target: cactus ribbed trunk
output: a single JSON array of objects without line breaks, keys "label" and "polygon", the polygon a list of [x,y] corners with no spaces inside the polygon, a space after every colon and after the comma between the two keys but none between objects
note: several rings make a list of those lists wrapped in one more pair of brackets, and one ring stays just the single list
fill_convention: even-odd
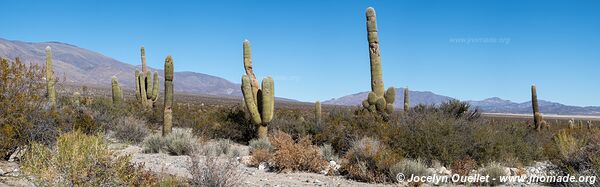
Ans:
[{"label": "cactus ribbed trunk", "polygon": [[149,71],[147,67],[146,60],[145,49],[142,45],[141,50],[142,72],[136,71],[135,75],[136,77],[136,96],[139,100],[143,107],[146,109],[154,107],[158,97],[159,85],[159,81],[158,72],[154,71],[154,76],[152,76],[152,72]]},{"label": "cactus ribbed trunk", "polygon": [[274,82],[271,77],[267,77],[262,80],[262,87],[259,87],[258,81],[256,78],[252,67],[250,42],[248,40],[244,40],[243,45],[243,58],[246,75],[242,75],[242,83],[241,88],[246,108],[250,114],[252,121],[257,127],[257,134],[258,138],[267,138],[268,130],[268,125],[272,119],[274,114]]},{"label": "cactus ribbed trunk", "polygon": [[118,106],[122,104],[123,100],[123,96],[121,88],[120,89],[119,84],[116,76],[112,76],[112,95],[113,105]]},{"label": "cactus ribbed trunk", "polygon": [[369,7],[366,12],[367,24],[367,28],[369,48],[369,52],[371,73],[371,87],[373,92],[380,96],[384,94],[384,84],[382,78],[382,70],[380,56],[380,52],[378,34],[375,10],[371,7]]},{"label": "cactus ribbed trunk", "polygon": [[316,124],[319,125],[321,124],[321,105],[320,101],[316,101],[315,104],[315,114]]},{"label": "cactus ribbed trunk", "polygon": [[541,122],[542,124],[542,116],[539,110],[538,100],[537,97],[537,93],[535,84],[531,86],[532,107],[533,111],[534,122],[534,126],[536,130],[540,131],[542,127]]},{"label": "cactus ribbed trunk", "polygon": [[[164,70],[165,74],[165,78],[164,85],[165,83],[164,109],[163,130],[162,135],[165,136],[171,133],[172,131],[172,121],[173,117],[172,117],[173,95],[173,84],[174,72],[173,61],[171,56],[168,56],[165,61],[165,65]],[[155,84],[159,84],[156,81]]]},{"label": "cactus ribbed trunk", "polygon": [[369,49],[370,64],[371,76],[371,91],[368,98],[362,104],[364,108],[371,112],[377,111],[386,113],[390,114],[394,112],[395,88],[391,87],[386,90],[384,88],[384,83],[382,77],[382,68],[381,64],[379,43],[376,16],[375,10],[370,6],[366,11],[367,30],[367,34]]},{"label": "cactus ribbed trunk", "polygon": [[56,81],[53,75],[53,70],[52,55],[50,46],[45,47],[46,57],[46,71],[47,91],[47,98],[50,105],[54,106],[56,103],[56,96],[55,85]]},{"label": "cactus ribbed trunk", "polygon": [[407,86],[404,90],[404,111],[407,112],[409,111],[410,107],[410,101],[409,90]]}]

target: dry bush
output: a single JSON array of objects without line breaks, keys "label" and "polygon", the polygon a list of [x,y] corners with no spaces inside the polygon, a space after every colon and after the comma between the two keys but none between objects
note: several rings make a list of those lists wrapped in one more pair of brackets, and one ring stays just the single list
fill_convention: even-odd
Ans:
[{"label": "dry bush", "polygon": [[249,142],[250,152],[251,152],[254,150],[265,149],[263,150],[271,151],[273,148],[270,142],[267,138],[262,138],[264,139],[254,139]]},{"label": "dry bush", "polygon": [[412,175],[417,176],[429,176],[433,173],[430,173],[427,169],[426,165],[424,164],[420,161],[418,160],[404,159],[398,163],[394,164],[389,170],[389,178],[396,182],[396,177],[399,173],[401,173],[405,176],[411,177]]},{"label": "dry bush", "polygon": [[79,131],[75,131],[59,136],[55,149],[50,149],[40,144],[34,143],[30,145],[31,149],[26,154],[21,164],[24,172],[34,177],[36,183],[41,186],[101,186],[140,185],[144,186],[156,182],[156,177],[151,173],[143,172],[143,166],[129,164],[130,157],[128,156],[113,158],[113,153],[109,150],[107,145],[103,140],[101,136],[93,136],[87,135]]},{"label": "dry bush", "polygon": [[457,174],[461,176],[468,176],[472,170],[476,168],[477,166],[477,164],[475,160],[468,156],[465,156],[463,159],[459,160],[455,160],[453,164],[451,165],[451,169],[454,174]]},{"label": "dry bush", "polygon": [[563,175],[596,176],[600,175],[600,131],[593,129],[585,133],[583,137],[577,139],[567,132],[560,132],[556,136],[556,146],[563,149],[560,155],[569,155],[566,157],[560,157],[553,161],[559,168]]},{"label": "dry bush", "polygon": [[151,135],[146,137],[143,144],[143,152],[146,153],[159,153],[162,149],[163,151],[164,143],[165,145],[162,135],[158,134],[151,134]]},{"label": "dry bush", "polygon": [[134,143],[136,144],[142,142],[149,133],[149,131],[146,126],[146,121],[131,116],[122,117],[117,119],[114,125],[114,135],[118,140],[130,143]]},{"label": "dry bush", "polygon": [[[480,169],[479,174],[481,174],[483,176],[489,176],[489,184],[485,184],[487,185],[491,185],[493,186],[501,184],[499,178],[500,180],[500,176],[506,176],[509,174],[507,173],[506,173],[503,166],[498,163],[494,162],[493,162]],[[492,180],[492,179],[496,179],[497,180]]]},{"label": "dry bush", "polygon": [[339,160],[338,154],[337,156],[335,153],[335,151],[331,145],[327,143],[320,146],[320,150],[321,154],[322,155],[324,160],[329,161],[333,161],[338,162]]},{"label": "dry bush", "polygon": [[319,172],[325,169],[327,165],[327,161],[323,160],[320,150],[317,146],[313,145],[309,137],[304,137],[296,142],[290,135],[281,131],[277,131],[268,138],[273,146],[274,150],[273,156],[271,160],[274,168],[280,171],[304,171]]},{"label": "dry bush", "polygon": [[197,156],[192,156],[192,165],[190,169],[189,169],[192,175],[190,182],[193,186],[199,186],[222,187],[230,187],[241,186],[242,177],[242,173],[238,171],[239,163],[235,159],[231,159],[219,160],[218,157],[209,156],[202,159]]},{"label": "dry bush", "polygon": [[348,177],[356,180],[370,182],[384,182],[394,180],[389,178],[388,173],[390,168],[399,161],[400,157],[389,150],[378,140],[366,137],[359,140],[354,141],[351,148],[345,156],[342,165],[342,171],[348,174]]},{"label": "dry bush", "polygon": [[273,155],[270,150],[264,149],[255,149],[249,153],[252,156],[250,162],[249,161],[249,166],[257,167],[262,163],[266,163],[270,161],[273,156]]},{"label": "dry bush", "polygon": [[192,135],[191,130],[186,129],[174,128],[171,133],[164,137],[159,134],[153,134],[147,137],[144,141],[143,148],[144,152],[149,153],[153,153],[164,152],[173,155],[190,155],[196,151],[197,139]]},{"label": "dry bush", "polygon": [[[18,146],[22,146],[27,144],[31,138],[29,134],[38,132],[30,130],[35,126],[34,122],[45,112],[39,112],[48,108],[44,97],[46,84],[43,84],[43,78],[45,74],[44,70],[36,65],[25,65],[17,58],[14,62],[0,58],[0,158],[4,158],[14,151]],[[49,121],[43,125],[55,132],[56,125]],[[36,129],[40,131],[45,129]]]}]

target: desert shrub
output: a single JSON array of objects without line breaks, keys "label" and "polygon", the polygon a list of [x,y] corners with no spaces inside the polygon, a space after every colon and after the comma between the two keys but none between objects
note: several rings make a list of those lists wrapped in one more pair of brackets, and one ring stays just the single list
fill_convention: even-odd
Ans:
[{"label": "desert shrub", "polygon": [[127,117],[122,117],[117,119],[113,127],[115,139],[116,138],[121,141],[133,143],[138,143],[142,142],[149,132],[146,126],[146,121],[130,116],[125,116]]},{"label": "desert shrub", "polygon": [[456,118],[460,118],[462,117],[469,120],[476,119],[480,117],[481,115],[478,108],[471,110],[471,105],[467,102],[456,100],[450,100],[440,104],[439,108],[443,113],[447,114]]},{"label": "desert shrub", "polygon": [[456,160],[452,163],[451,168],[452,172],[461,176],[468,176],[472,170],[474,170],[477,166],[477,164],[475,160],[468,156],[465,156],[464,158],[460,160]]},{"label": "desert shrub", "polygon": [[[49,108],[46,104],[44,96],[45,92],[45,84],[40,83],[45,74],[44,70],[36,65],[24,65],[18,58],[12,61],[0,58],[0,158],[5,158],[19,146],[27,145],[31,139],[30,133],[37,133],[31,130],[35,124],[32,118],[41,119],[34,115],[40,115],[40,110],[46,110]],[[43,124],[46,128],[50,128],[54,130],[54,124],[51,122]],[[42,136],[46,139],[46,135]]]},{"label": "desert shrub", "polygon": [[251,152],[254,150],[264,149],[265,150],[271,151],[273,148],[268,138],[263,138],[261,139],[253,139],[249,142],[250,152]]},{"label": "desert shrub", "polygon": [[143,145],[143,151],[146,153],[158,153],[162,150],[164,149],[165,143],[164,139],[161,134],[151,134],[145,138]]},{"label": "desert shrub", "polygon": [[32,143],[22,162],[22,169],[28,174],[34,176],[36,183],[42,186],[81,186],[85,185],[100,186],[131,185],[145,185],[155,179],[151,176],[142,172],[143,166],[129,164],[130,157],[125,156],[114,158],[112,153],[104,142],[101,136],[94,136],[87,135],[79,131],[74,131],[60,136],[54,149],[50,149],[38,143]]},{"label": "desert shrub", "polygon": [[203,145],[202,150],[201,150],[203,155],[208,156],[217,156],[225,155],[229,157],[236,157],[240,156],[241,152],[239,149],[233,146],[231,141],[227,139],[220,139],[215,142],[208,142]]},{"label": "desert shrub", "polygon": [[[503,166],[498,163],[494,162],[493,162],[489,164],[480,169],[479,172],[482,176],[489,176],[489,184],[487,185],[497,185],[501,184],[499,178],[500,180],[500,176],[506,176],[509,174],[507,173],[506,173]],[[497,180],[492,180],[492,179],[496,179]]]},{"label": "desert shrub", "polygon": [[400,157],[386,148],[379,140],[366,137],[359,140],[354,141],[351,148],[345,156],[342,165],[342,171],[346,173],[348,177],[359,181],[376,182],[380,182],[393,181],[389,177],[388,172],[392,165],[398,162]]},{"label": "desert shrub", "polygon": [[560,149],[559,153],[560,157],[558,157],[553,161],[559,168],[563,175],[596,176],[600,173],[600,132],[596,130],[591,130],[585,133],[585,136],[578,139],[573,136],[570,131],[562,130],[555,137],[555,146]]},{"label": "desert shrub", "polygon": [[96,122],[93,115],[93,111],[88,109],[80,108],[77,111],[76,115],[75,122],[73,125],[73,130],[78,130],[85,133],[90,135],[95,134],[102,131],[103,130],[100,124],[96,123]]},{"label": "desert shrub", "polygon": [[144,152],[149,153],[153,153],[164,152],[173,155],[191,155],[196,149],[196,143],[197,141],[192,134],[190,130],[177,128],[174,128],[171,133],[164,137],[159,134],[153,134],[149,136],[144,140],[143,147]]},{"label": "desert shrub", "polygon": [[405,176],[409,177],[413,175],[416,176],[429,176],[433,173],[431,173],[426,169],[428,169],[425,164],[418,160],[404,159],[403,160],[393,165],[389,170],[389,176],[393,181],[397,182],[396,180],[396,176],[401,173]]},{"label": "desert shrub", "polygon": [[164,148],[167,153],[174,155],[190,155],[194,152],[196,144],[196,140],[193,136],[191,132],[191,130],[183,129],[176,128],[168,135],[164,138]]},{"label": "desert shrub", "polygon": [[582,142],[581,142],[572,135],[570,131],[563,129],[558,132],[553,139],[556,147],[563,159],[568,157],[577,151],[582,147]]},{"label": "desert shrub", "polygon": [[209,156],[204,159],[200,159],[200,157],[194,156],[192,158],[192,165],[190,169],[189,169],[192,176],[190,182],[192,186],[230,187],[241,186],[242,176],[241,172],[238,171],[238,167],[239,163],[234,159],[229,159],[221,160],[216,157]]},{"label": "desert shrub", "polygon": [[323,160],[319,148],[313,144],[309,137],[303,137],[296,142],[290,135],[281,131],[277,131],[268,138],[273,146],[273,156],[271,159],[273,167],[280,171],[304,171],[319,172],[324,169],[327,164],[327,161]]},{"label": "desert shrub", "polygon": [[278,130],[286,133],[290,135],[295,139],[299,139],[300,137],[309,136],[316,134],[316,126],[314,122],[304,120],[301,110],[279,109],[274,112],[276,117],[270,122],[269,127],[273,132],[278,131]]},{"label": "desert shrub", "polygon": [[320,145],[320,149],[321,155],[322,155],[324,160],[329,161],[336,161],[336,163],[339,159],[338,155],[336,155],[334,150],[331,144],[326,143],[321,146]]},{"label": "desert shrub", "polygon": [[[206,107],[207,109],[194,110],[196,112],[184,111],[186,110],[180,111],[184,114],[177,114],[179,109],[176,106],[174,115],[183,115],[187,116],[187,119],[180,120],[177,122],[180,117],[174,116],[177,121],[173,123],[179,123],[179,126],[192,126],[194,134],[199,136],[206,137],[213,139],[226,138],[241,143],[245,143],[252,139],[256,134],[255,125],[251,122],[249,117],[245,112],[242,106],[236,105],[232,107]],[[182,108],[191,108],[187,106],[178,106]]]},{"label": "desert shrub", "polygon": [[252,156],[250,162],[249,161],[249,166],[257,167],[262,163],[268,163],[271,159],[273,156],[273,155],[270,150],[264,149],[255,149],[251,151],[250,154]]}]

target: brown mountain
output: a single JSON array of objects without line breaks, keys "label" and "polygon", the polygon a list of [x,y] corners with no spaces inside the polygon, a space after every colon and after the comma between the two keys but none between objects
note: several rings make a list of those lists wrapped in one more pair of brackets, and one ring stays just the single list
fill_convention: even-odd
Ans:
[{"label": "brown mountain", "polygon": [[[53,60],[55,73],[61,82],[68,84],[96,86],[99,87],[109,87],[111,82],[111,76],[116,75],[119,79],[120,84],[127,89],[133,89],[135,84],[134,81],[134,73],[136,69],[141,69],[136,66],[121,62],[96,52],[81,48],[74,45],[57,42],[44,42],[36,43],[17,41],[13,41],[0,38],[0,57],[12,59],[19,57],[24,62],[29,62],[44,65],[45,61],[45,50],[46,46],[51,46],[53,54]],[[205,74],[193,72],[175,72],[174,88],[176,92],[183,92],[225,96],[241,96],[240,86],[222,78]],[[163,70],[149,68],[159,72],[161,83],[163,79]]]}]

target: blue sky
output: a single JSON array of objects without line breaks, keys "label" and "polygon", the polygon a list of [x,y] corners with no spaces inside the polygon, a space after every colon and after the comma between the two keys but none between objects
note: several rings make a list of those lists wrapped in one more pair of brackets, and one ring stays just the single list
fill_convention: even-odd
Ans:
[{"label": "blue sky", "polygon": [[252,42],[254,67],[258,77],[274,76],[277,96],[307,101],[324,100],[370,89],[369,62],[365,23],[365,9],[372,5],[377,11],[385,86],[408,87],[412,90],[424,90],[464,100],[478,100],[495,96],[519,102],[530,100],[530,84],[537,83],[539,98],[579,106],[600,105],[600,72],[600,3],[596,1],[519,1],[495,0],[447,1],[437,0],[391,1],[378,0],[344,1],[314,0],[282,1],[148,1],[20,1],[0,0],[1,38],[35,42],[60,41],[93,50],[130,64],[139,64],[139,45],[145,45],[150,66],[162,68],[165,55],[173,54],[176,71],[193,71],[217,76],[239,83],[244,70],[242,64],[242,41],[247,38]]}]

